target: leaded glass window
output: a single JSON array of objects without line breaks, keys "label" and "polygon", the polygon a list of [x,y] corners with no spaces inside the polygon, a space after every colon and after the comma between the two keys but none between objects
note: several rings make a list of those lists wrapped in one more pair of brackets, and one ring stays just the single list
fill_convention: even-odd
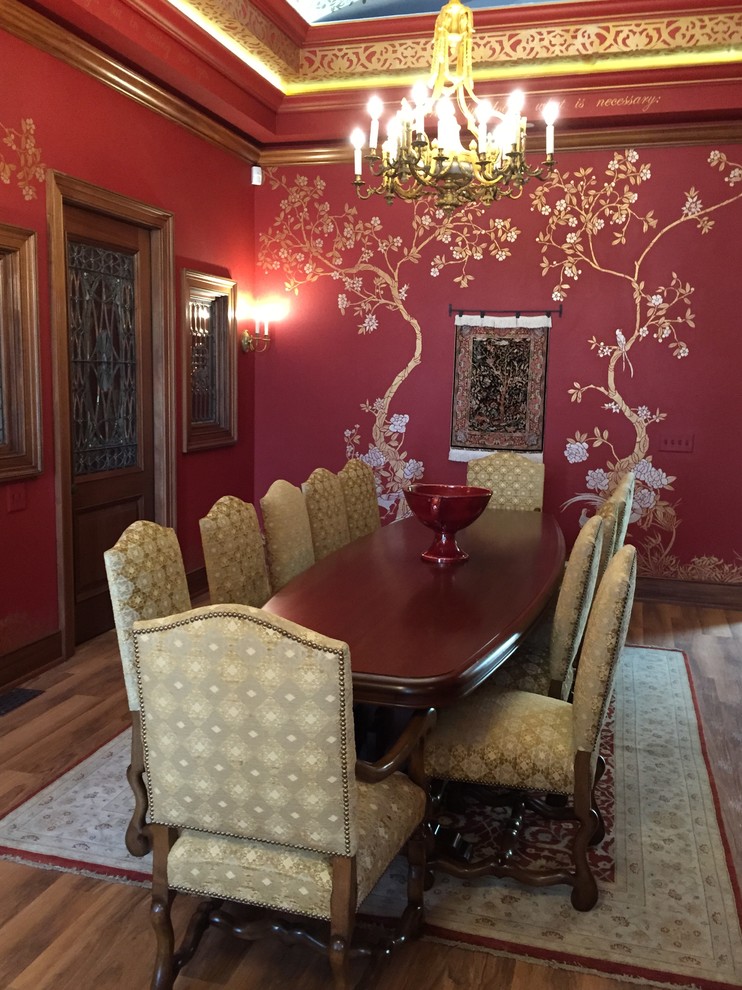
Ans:
[{"label": "leaded glass window", "polygon": [[82,243],[70,242],[68,250],[70,371],[71,383],[73,473],[77,476],[137,466],[138,461],[137,428],[137,373],[134,258],[129,254]]}]

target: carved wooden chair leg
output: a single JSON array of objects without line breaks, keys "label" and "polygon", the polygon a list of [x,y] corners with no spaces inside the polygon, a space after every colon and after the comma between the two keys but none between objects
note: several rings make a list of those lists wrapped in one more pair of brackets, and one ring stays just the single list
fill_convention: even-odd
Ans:
[{"label": "carved wooden chair leg", "polygon": [[590,868],[587,858],[588,845],[598,825],[598,815],[593,805],[590,766],[590,752],[578,751],[575,757],[574,777],[575,781],[574,808],[579,827],[574,840],[572,852],[574,871],[574,879],[571,902],[575,910],[586,911],[591,910],[597,902],[598,896],[597,884]]},{"label": "carved wooden chair leg", "polygon": [[409,874],[408,879],[408,905],[404,913],[400,927],[400,942],[416,937],[421,933],[424,920],[424,893],[427,875],[426,866],[427,835],[428,831],[427,827],[423,823],[413,834],[408,841]]},{"label": "carved wooden chair leg", "polygon": [[605,837],[606,832],[605,825],[601,811],[595,799],[595,792],[596,786],[603,775],[606,767],[605,761],[602,756],[598,756],[596,766],[595,776],[592,793],[592,805],[598,817],[598,823],[589,844],[593,846],[599,845]]},{"label": "carved wooden chair leg", "polygon": [[145,770],[140,730],[140,711],[130,711],[132,721],[131,760],[126,772],[127,779],[134,795],[135,803],[134,811],[125,833],[125,845],[130,854],[139,857],[143,856],[151,851],[151,840],[149,834],[146,830],[146,817],[148,806],[148,797],[143,779]]},{"label": "carved wooden chair leg", "polygon": [[333,859],[333,880],[331,904],[331,927],[329,947],[329,959],[334,981],[335,990],[350,990],[350,950],[355,920],[357,893],[355,858],[336,856]]},{"label": "carved wooden chair leg", "polygon": [[167,855],[177,835],[176,830],[161,825],[149,826],[153,849],[153,874],[150,919],[156,938],[156,959],[151,984],[151,990],[171,990],[177,973],[174,951],[174,934],[171,916],[171,907],[176,894],[169,889],[167,881]]}]

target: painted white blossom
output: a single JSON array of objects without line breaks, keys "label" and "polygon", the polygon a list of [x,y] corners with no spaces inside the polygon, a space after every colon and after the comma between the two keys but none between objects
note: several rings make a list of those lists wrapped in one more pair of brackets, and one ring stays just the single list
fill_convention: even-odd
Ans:
[{"label": "painted white blossom", "polygon": [[422,477],[424,473],[424,466],[422,462],[411,458],[405,465],[403,473],[405,478],[412,481],[416,480]]},{"label": "painted white blossom", "polygon": [[682,209],[682,214],[685,216],[694,216],[701,212],[702,208],[702,203],[699,196],[696,194],[686,193],[686,201]]},{"label": "painted white blossom", "polygon": [[543,204],[540,209],[540,213],[545,216],[551,215],[551,207],[547,204]]},{"label": "painted white blossom", "polygon": [[638,152],[634,149],[629,149],[626,155],[627,161],[631,163],[635,163],[638,159]]},{"label": "painted white blossom", "polygon": [[599,468],[597,469],[588,471],[586,477],[586,485],[589,490],[600,491],[605,491],[608,487],[610,478],[604,469]]},{"label": "painted white blossom", "polygon": [[398,293],[401,300],[404,301],[406,300],[409,289],[409,284],[404,284],[399,288]]},{"label": "painted white blossom", "polygon": [[314,270],[314,266],[312,262],[310,262],[312,261],[308,262],[304,265],[304,269],[305,274],[310,275]]},{"label": "painted white blossom", "polygon": [[645,337],[649,334],[649,330],[647,326],[645,325],[646,326],[642,326],[639,330],[639,336],[643,338],[644,337]]},{"label": "painted white blossom", "polygon": [[620,410],[618,404],[614,401],[603,404],[603,408],[610,411],[617,414]]},{"label": "painted white blossom", "polygon": [[717,165],[719,163],[723,160],[722,154],[717,150],[713,150],[709,155],[708,159],[708,163],[713,166]]},{"label": "painted white blossom", "polygon": [[338,294],[338,307],[340,311],[344,314],[346,309],[349,304],[348,300],[345,294]]},{"label": "painted white blossom", "polygon": [[635,472],[637,479],[644,483],[649,488],[657,490],[664,487],[669,484],[669,480],[665,472],[658,468],[654,467],[650,461],[644,459],[636,465]]},{"label": "painted white blossom", "polygon": [[553,300],[558,302],[564,300],[565,296],[561,290],[557,288],[553,290],[552,295]]},{"label": "painted white blossom", "polygon": [[658,306],[662,304],[663,300],[662,295],[657,293],[651,296],[650,301],[651,306]]},{"label": "painted white blossom", "polygon": [[646,421],[652,417],[652,413],[646,405],[640,405],[636,410],[637,415],[643,420]]},{"label": "painted white blossom", "polygon": [[588,459],[588,444],[583,441],[579,442],[568,442],[564,451],[564,455],[570,463],[578,463]]},{"label": "painted white blossom", "polygon": [[646,181],[651,178],[651,167],[647,164],[643,164],[640,169],[639,173],[639,177],[640,181]]},{"label": "painted white blossom", "polygon": [[676,350],[675,355],[679,360],[688,356],[689,352],[688,345],[682,344]]},{"label": "painted white blossom", "polygon": [[731,186],[736,184],[742,181],[742,169],[736,167],[731,170],[729,176],[727,176],[725,181]]},{"label": "painted white blossom", "polygon": [[639,487],[635,491],[632,503],[632,510],[637,511],[638,509],[640,515],[644,511],[651,509],[655,505],[657,498],[655,492],[647,488]]},{"label": "painted white blossom", "polygon": [[451,232],[447,230],[443,230],[440,234],[438,238],[441,241],[447,243],[451,241]]},{"label": "painted white blossom", "polygon": [[500,261],[504,261],[508,257],[508,253],[503,249],[499,249],[494,253],[495,260]]},{"label": "painted white blossom", "polygon": [[376,446],[371,446],[370,444],[368,452],[369,453],[360,455],[360,459],[373,468],[382,468],[386,460],[383,455]]},{"label": "painted white blossom", "polygon": [[375,314],[368,313],[361,325],[361,329],[365,332],[369,333],[375,331],[379,325],[378,320]]},{"label": "painted white blossom", "polygon": [[430,273],[431,277],[437,277],[439,274],[439,270],[436,266],[431,266],[431,270]]},{"label": "painted white blossom", "polygon": [[406,429],[406,426],[409,421],[409,414],[394,414],[390,419],[389,426],[391,431],[397,433],[404,433]]}]

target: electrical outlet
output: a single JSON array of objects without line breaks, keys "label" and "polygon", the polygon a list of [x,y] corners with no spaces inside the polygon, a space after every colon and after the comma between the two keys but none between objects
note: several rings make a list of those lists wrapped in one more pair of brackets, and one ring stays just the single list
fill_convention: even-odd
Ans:
[{"label": "electrical outlet", "polygon": [[659,437],[659,450],[664,452],[683,453],[689,453],[693,452],[694,446],[694,435],[689,434],[683,435],[664,435]]},{"label": "electrical outlet", "polygon": [[8,485],[6,491],[7,511],[12,512],[24,510],[27,504],[26,497],[26,485],[22,482]]}]

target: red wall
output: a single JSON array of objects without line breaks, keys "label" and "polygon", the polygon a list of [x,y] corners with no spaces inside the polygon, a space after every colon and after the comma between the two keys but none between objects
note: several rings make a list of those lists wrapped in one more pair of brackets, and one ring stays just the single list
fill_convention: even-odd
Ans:
[{"label": "red wall", "polygon": [[[742,357],[737,276],[741,259],[742,187],[732,163],[722,172],[709,165],[712,147],[646,148],[626,160],[607,151],[561,154],[554,189],[532,184],[519,202],[505,200],[481,214],[461,215],[447,234],[441,216],[429,218],[447,239],[432,240],[405,260],[404,251],[423,242],[424,210],[406,203],[356,199],[350,165],[277,169],[256,198],[256,225],[260,235],[257,278],[260,291],[282,290],[288,272],[292,312],[275,331],[275,348],[259,359],[256,389],[256,497],[278,476],[299,484],[318,464],[337,470],[347,458],[345,431],[359,424],[358,453],[368,454],[375,418],[361,404],[383,398],[379,425],[386,428],[393,455],[382,467],[384,489],[391,497],[390,517],[397,512],[396,496],[417,468],[427,480],[454,482],[465,479],[465,465],[448,461],[453,371],[454,322],[448,306],[476,309],[551,309],[564,294],[564,316],[555,317],[550,339],[545,430],[546,509],[557,513],[569,541],[575,536],[581,513],[591,513],[602,494],[594,479],[614,479],[626,467],[638,468],[643,503],[636,505],[629,538],[640,547],[644,575],[718,582],[742,583],[742,527],[737,505],[742,473],[736,434],[740,407],[738,369]],[[587,260],[578,260],[579,277],[560,293],[558,271],[542,274],[541,263],[566,261],[577,236]],[[498,246],[512,253],[497,261],[488,231],[491,221],[509,221],[511,241],[502,236]],[[693,436],[693,453],[662,451],[661,439]],[[615,388],[631,415],[604,408],[617,397],[608,393],[610,361],[615,364]],[[564,451],[587,434],[587,459],[571,463]],[[689,303],[673,301],[673,273],[690,292]],[[343,293],[366,311],[341,313],[337,297]],[[388,432],[393,414],[409,415],[404,434]],[[389,307],[375,308],[406,283],[406,298]],[[638,408],[665,418],[636,427]],[[357,331],[369,312],[379,321],[372,333]],[[742,162],[741,147],[721,147],[733,164]],[[575,382],[589,387],[578,404],[569,394]],[[609,444],[592,445],[594,430],[608,431]],[[629,343],[625,354],[616,353],[617,329]],[[687,342],[689,355],[676,357],[675,339]],[[555,217],[554,244],[541,251]],[[463,258],[481,246],[483,259]],[[420,364],[409,366],[417,343]],[[650,300],[663,287],[659,308]],[[544,206],[531,197],[541,188]],[[600,341],[612,349],[601,357]],[[597,229],[585,230],[589,215]]]},{"label": "red wall", "polygon": [[[0,221],[36,231],[38,238],[39,303],[43,430],[43,474],[26,482],[27,509],[8,514],[5,486],[0,487],[0,657],[58,630],[51,344],[45,183],[34,178],[29,199],[18,185],[19,158],[3,140],[9,132],[20,131],[23,119],[34,121],[34,138],[44,170],[54,169],[174,213],[177,332],[180,343],[180,273],[183,266],[234,278],[242,292],[249,292],[254,271],[252,197],[249,165],[75,70],[5,34],[0,34],[0,62],[3,67],[3,85],[0,97],[0,159],[15,167],[7,183],[0,181]],[[226,491],[249,498],[253,489],[252,403],[254,363],[240,353],[238,363],[240,403],[237,447],[178,455],[178,532],[188,570],[202,566],[197,520]],[[178,393],[178,450],[180,443],[180,397]],[[175,367],[182,366],[179,352]]]}]

